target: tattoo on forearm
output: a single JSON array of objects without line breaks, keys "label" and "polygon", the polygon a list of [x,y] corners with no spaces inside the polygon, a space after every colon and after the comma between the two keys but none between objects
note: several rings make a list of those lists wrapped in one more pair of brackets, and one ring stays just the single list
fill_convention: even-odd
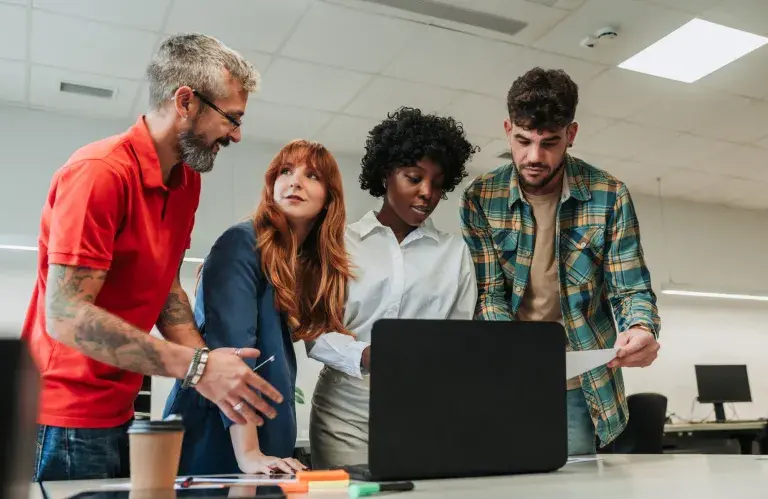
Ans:
[{"label": "tattoo on forearm", "polygon": [[119,368],[150,375],[169,375],[160,354],[149,335],[94,305],[94,301],[108,272],[82,267],[74,267],[50,265],[47,286],[47,319],[50,330],[68,332],[67,337],[80,351],[96,360],[114,365]]},{"label": "tattoo on forearm", "polygon": [[158,322],[158,328],[162,328],[194,323],[194,319],[189,302],[185,293],[172,290],[169,294],[163,310],[160,315]]},{"label": "tattoo on forearm", "polygon": [[94,303],[95,297],[88,289],[94,286],[99,290],[106,276],[106,271],[96,270],[84,267],[70,267],[58,265],[52,265],[49,270],[47,295],[48,308],[47,312],[50,319],[71,319],[75,317],[74,304],[80,301]]},{"label": "tattoo on forearm", "polygon": [[85,313],[78,329],[75,334],[75,341],[83,351],[95,357],[97,353],[107,358],[108,362],[123,369],[146,374],[163,375],[168,375],[159,353],[149,339],[147,333],[132,331],[129,325],[115,318],[110,317],[104,312],[94,307],[90,307]]}]

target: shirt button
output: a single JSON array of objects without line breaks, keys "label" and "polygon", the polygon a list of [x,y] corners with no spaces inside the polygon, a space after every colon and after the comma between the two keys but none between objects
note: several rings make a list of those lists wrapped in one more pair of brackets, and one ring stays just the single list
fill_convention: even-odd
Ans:
[{"label": "shirt button", "polygon": [[586,247],[586,243],[582,242],[578,244],[578,248],[580,249],[584,249]]},{"label": "shirt button", "polygon": [[521,293],[523,290],[523,288],[519,286],[518,286],[515,288],[516,292]]}]

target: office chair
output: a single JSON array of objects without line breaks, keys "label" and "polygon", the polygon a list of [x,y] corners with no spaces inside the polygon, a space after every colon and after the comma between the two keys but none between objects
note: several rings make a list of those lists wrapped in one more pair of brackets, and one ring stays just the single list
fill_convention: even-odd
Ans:
[{"label": "office chair", "polygon": [[667,397],[657,393],[640,393],[627,396],[627,401],[629,412],[629,418],[627,426],[621,435],[599,452],[603,453],[652,454],[661,454],[663,450],[663,437],[667,406]]}]

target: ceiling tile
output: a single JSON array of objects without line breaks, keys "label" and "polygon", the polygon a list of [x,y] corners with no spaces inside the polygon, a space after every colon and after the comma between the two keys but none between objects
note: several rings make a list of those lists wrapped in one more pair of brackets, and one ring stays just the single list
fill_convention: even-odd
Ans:
[{"label": "ceiling tile", "polygon": [[[616,65],[670,33],[690,20],[690,15],[677,11],[669,10],[657,5],[642,3],[635,0],[588,0],[583,7],[565,19],[546,35],[537,40],[533,45],[538,48],[574,57],[612,65]],[[581,40],[597,30],[607,26],[617,28],[618,38],[601,41],[595,48],[585,48],[580,45]]]},{"label": "ceiling tile", "polygon": [[712,158],[719,157],[725,157],[738,146],[732,143],[687,134],[683,133],[675,136],[670,141],[666,141],[651,149],[644,149],[631,159],[642,162],[676,167],[681,166],[696,170],[704,168],[709,165]]},{"label": "ceiling tile", "polygon": [[365,147],[366,140],[370,130],[379,123],[379,121],[366,118],[362,118],[343,115],[337,115],[322,131],[313,138],[322,143],[333,153],[346,153],[363,154]]},{"label": "ceiling tile", "polygon": [[492,137],[488,137],[480,135],[469,133],[465,135],[467,140],[472,146],[480,148],[481,151],[490,144],[494,142],[498,139]]},{"label": "ceiling tile", "polygon": [[259,74],[263,76],[266,72],[273,59],[273,55],[247,49],[243,50],[235,49],[238,53],[255,67]]},{"label": "ceiling tile", "polygon": [[[74,111],[88,115],[112,116],[127,117],[131,115],[131,108],[139,91],[140,83],[136,81],[80,73],[68,70],[37,66],[33,65],[31,69],[30,86],[30,106],[48,109]],[[60,85],[61,81],[113,89],[115,93],[112,99],[105,99],[74,94],[60,92]]]},{"label": "ceiling tile", "polygon": [[626,122],[619,122],[607,128],[600,133],[582,138],[575,147],[579,150],[621,158],[631,158],[649,150],[653,150],[666,143],[675,139],[673,134],[646,126],[642,126]]},{"label": "ceiling tile", "polygon": [[445,108],[461,95],[460,91],[384,77],[377,77],[345,108],[345,114],[355,115],[379,119],[383,119],[391,112],[402,106],[418,108],[425,112],[438,112]]},{"label": "ceiling tile", "polygon": [[750,180],[768,181],[768,151],[759,148],[748,146],[739,146],[734,149],[727,152],[729,154],[713,157],[710,165],[713,169],[716,168],[721,172],[732,177]]},{"label": "ceiling tile", "polygon": [[458,121],[462,123],[467,133],[483,135],[488,137],[503,138],[504,134],[503,122],[508,115],[504,98],[493,98],[476,94],[466,93],[445,109],[441,114],[454,117]]},{"label": "ceiling tile", "polygon": [[27,73],[27,64],[22,62],[14,61],[0,60],[0,99],[12,102],[22,102],[26,101]]},{"label": "ceiling tile", "polygon": [[243,135],[260,140],[282,144],[294,139],[301,138],[308,139],[314,136],[332,117],[331,113],[270,103],[257,100],[249,102],[247,112],[248,120],[242,127]]},{"label": "ceiling tile", "polygon": [[33,14],[33,33],[31,45],[31,58],[34,63],[85,72],[112,76],[120,78],[142,78],[148,63],[152,56],[157,36],[151,33],[124,28],[107,26],[96,22],[77,19],[35,10]]},{"label": "ceiling tile", "polygon": [[665,7],[684,11],[689,13],[698,14],[702,13],[722,0],[645,0],[647,3],[659,5]]},{"label": "ceiling tile", "polygon": [[273,53],[279,48],[308,7],[311,0],[216,0],[215,15],[212,15],[210,0],[182,0],[174,3],[165,31],[169,33],[196,31],[205,33],[220,39],[227,45]]},{"label": "ceiling tile", "polygon": [[137,115],[145,113],[149,110],[149,86],[147,82],[141,83],[139,91],[132,114]]},{"label": "ceiling tile", "polygon": [[280,53],[284,56],[367,72],[379,72],[394,59],[397,54],[405,47],[409,40],[421,27],[417,23],[358,11],[317,1],[301,21]]},{"label": "ceiling tile", "polygon": [[710,112],[706,113],[706,118],[691,127],[692,132],[699,135],[742,143],[753,142],[768,134],[768,122],[766,118],[768,114],[768,103],[761,101],[756,101],[740,97],[727,96],[727,100],[732,101],[732,105],[728,107],[723,106],[722,110],[717,114]]},{"label": "ceiling tile", "polygon": [[724,117],[746,110],[749,105],[748,99],[694,85],[671,86],[667,92],[633,112],[628,119],[635,122],[669,130],[702,132],[710,128],[712,133],[706,135],[718,137],[722,127],[722,121]]},{"label": "ceiling tile", "polygon": [[703,13],[702,18],[734,28],[762,35],[768,35],[768,3],[763,0],[723,0],[710,9]]},{"label": "ceiling tile", "polygon": [[167,9],[171,0],[133,0],[129,2],[96,0],[33,0],[33,8],[40,9],[67,15],[74,16],[101,22],[107,22],[129,27],[154,31],[158,31],[162,29],[163,14]]},{"label": "ceiling tile", "polygon": [[270,66],[263,80],[259,98],[266,101],[329,111],[340,111],[363,87],[371,79],[369,75],[354,72],[311,63],[300,62],[277,57]]},{"label": "ceiling tile", "polygon": [[383,71],[384,74],[406,80],[415,81],[462,90],[472,89],[477,82],[496,72],[498,67],[506,62],[509,54],[515,51],[514,47],[505,43],[486,40],[474,36],[433,27],[424,27],[410,43],[407,50]]},{"label": "ceiling tile", "polygon": [[529,70],[537,66],[546,69],[563,69],[578,86],[582,87],[594,79],[597,75],[606,70],[606,66],[529,48],[510,48],[510,54],[505,63],[498,66],[494,72],[477,81],[473,87],[474,91],[494,96],[506,96],[513,82]]},{"label": "ceiling tile", "polygon": [[[722,116],[717,122],[717,127],[708,128],[711,133],[702,132],[703,135],[718,137],[740,143],[750,143],[755,141],[768,134],[768,103],[764,101],[757,101],[753,100],[745,109],[739,110],[732,109],[728,114]],[[720,130],[713,130],[716,128]]]},{"label": "ceiling tile", "polygon": [[497,159],[500,161],[502,160],[497,158],[503,154],[510,152],[510,146],[508,140],[505,138],[501,139],[497,139],[492,141],[483,147],[478,156],[487,157],[492,157]]},{"label": "ceiling tile", "polygon": [[575,119],[579,126],[576,141],[581,137],[593,135],[601,132],[616,122],[616,120],[593,115],[578,110]]},{"label": "ceiling tile", "polygon": [[567,11],[575,8],[573,4],[568,6],[569,2],[563,2],[564,8],[554,8],[526,0],[437,0],[443,3],[447,3],[460,7],[525,22],[528,25],[512,37],[502,34],[495,35],[501,39],[510,39],[517,43],[526,44],[532,42],[554,27],[568,15]]},{"label": "ceiling tile", "polygon": [[653,102],[662,98],[668,93],[686,84],[615,68],[613,68],[601,74],[585,86],[581,87],[579,93],[579,107],[586,112],[600,116],[616,118],[625,118],[640,110],[645,108]]},{"label": "ceiling tile", "polygon": [[765,78],[768,77],[768,44],[736,60],[696,82],[702,85],[726,91],[730,93],[759,98],[768,98],[768,86],[765,82]]},{"label": "ceiling tile", "polygon": [[20,60],[25,60],[27,56],[27,9],[24,7],[0,4],[0,58],[6,58]]}]

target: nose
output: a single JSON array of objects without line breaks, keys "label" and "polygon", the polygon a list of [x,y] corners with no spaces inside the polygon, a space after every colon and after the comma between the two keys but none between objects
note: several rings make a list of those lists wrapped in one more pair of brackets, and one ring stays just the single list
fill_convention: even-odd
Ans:
[{"label": "nose", "polygon": [[430,183],[425,181],[426,182],[422,182],[419,192],[419,195],[422,199],[427,200],[431,199],[434,190]]},{"label": "nose", "polygon": [[231,141],[237,143],[241,141],[242,135],[241,129],[238,127],[229,134],[229,139],[230,137]]},{"label": "nose", "polygon": [[291,174],[290,187],[292,188],[296,188],[300,189],[303,188],[302,180],[301,179],[301,175],[299,175],[293,174],[292,176]]},{"label": "nose", "polygon": [[529,163],[540,163],[542,155],[541,156],[541,151],[539,146],[534,144],[529,147],[527,154],[527,159]]}]

